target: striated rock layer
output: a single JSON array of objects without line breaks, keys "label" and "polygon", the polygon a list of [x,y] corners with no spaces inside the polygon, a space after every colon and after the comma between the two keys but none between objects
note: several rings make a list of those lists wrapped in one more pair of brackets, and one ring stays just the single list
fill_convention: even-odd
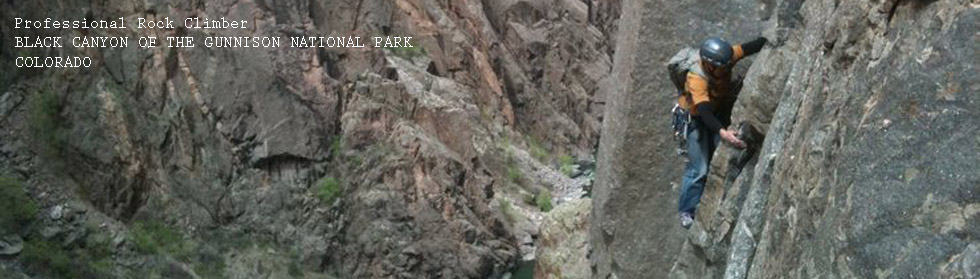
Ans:
[{"label": "striated rock layer", "polygon": [[[980,5],[974,1],[733,1],[690,8],[688,4],[663,1],[624,1],[612,75],[622,85],[608,89],[609,100],[600,152],[591,230],[593,278],[976,278],[980,225],[980,174],[975,167],[980,146],[977,121],[979,81],[973,73],[980,60],[977,50]],[[712,175],[705,190],[694,227],[687,232],[679,227],[675,214],[683,159],[675,157],[667,129],[670,85],[663,73],[665,62],[681,44],[695,45],[703,36],[719,34],[736,41],[757,36],[761,29],[772,43],[753,59],[733,115],[733,122],[750,124],[764,135],[749,151],[719,148],[712,163]]]},{"label": "striated rock layer", "polygon": [[[88,69],[34,69],[6,67],[0,76],[0,176],[19,179],[42,210],[21,236],[29,241],[57,241],[70,256],[85,250],[84,235],[108,237],[113,260],[98,265],[101,278],[136,274],[151,278],[221,277],[458,278],[498,278],[512,268],[521,256],[512,230],[492,203],[496,195],[504,194],[508,171],[504,142],[522,149],[536,148],[547,151],[546,166],[559,155],[584,157],[597,142],[601,105],[598,87],[611,69],[609,38],[619,11],[618,3],[569,0],[513,1],[452,0],[266,1],[262,0],[170,1],[7,1],[0,5],[0,21],[10,23],[15,18],[70,20],[126,18],[127,22],[195,17],[249,21],[247,29],[160,29],[24,30],[0,23],[0,56],[5,63],[18,56],[91,56],[96,63]],[[199,45],[209,36],[277,36],[286,44],[289,36],[384,36],[413,36],[414,48],[209,48]],[[200,43],[196,48],[140,48],[133,40],[128,48],[95,48],[15,49],[7,40],[15,36],[84,36],[188,36]],[[41,274],[23,256],[0,260],[4,274]],[[175,249],[153,249],[140,234],[171,236],[168,227],[176,231]],[[69,220],[50,217],[49,211],[67,205],[81,213]]]}]

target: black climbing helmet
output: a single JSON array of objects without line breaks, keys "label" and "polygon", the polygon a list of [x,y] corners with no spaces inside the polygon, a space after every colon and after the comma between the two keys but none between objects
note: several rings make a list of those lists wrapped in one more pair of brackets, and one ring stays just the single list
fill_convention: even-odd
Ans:
[{"label": "black climbing helmet", "polygon": [[731,44],[717,37],[710,37],[701,44],[699,53],[702,60],[706,61],[715,67],[727,66],[732,61],[733,55],[733,50]]}]

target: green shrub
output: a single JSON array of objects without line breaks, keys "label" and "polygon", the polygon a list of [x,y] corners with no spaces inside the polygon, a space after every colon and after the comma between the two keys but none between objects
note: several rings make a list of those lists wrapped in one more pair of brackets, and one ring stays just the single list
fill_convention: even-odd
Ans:
[{"label": "green shrub", "polygon": [[336,179],[332,177],[325,177],[318,182],[317,197],[326,205],[332,205],[335,199],[339,198],[341,191],[340,182]]},{"label": "green shrub", "polygon": [[543,148],[538,141],[531,137],[528,137],[528,145],[530,153],[534,158],[543,163],[548,163],[549,155],[548,151]]},{"label": "green shrub", "polygon": [[517,219],[517,213],[513,210],[515,210],[510,202],[504,199],[500,199],[502,200],[499,200],[500,206],[501,211],[504,216],[506,221],[510,224],[514,224]]},{"label": "green shrub", "polygon": [[[111,258],[105,258],[101,259],[95,260],[89,262],[88,267],[93,273],[98,274],[111,274],[113,265],[114,264]],[[106,278],[101,276],[95,278]]]},{"label": "green shrub", "polygon": [[517,185],[522,185],[523,181],[523,174],[521,170],[517,167],[513,165],[509,165],[507,171],[507,176],[509,181]]},{"label": "green shrub", "polygon": [[215,251],[205,250],[197,254],[196,260],[193,266],[195,273],[202,278],[225,278],[226,263],[223,257]]},{"label": "green shrub", "polygon": [[340,137],[339,135],[334,137],[331,143],[330,147],[330,151],[331,155],[335,160],[339,158],[342,146],[341,135]]},{"label": "green shrub", "polygon": [[287,273],[290,277],[295,278],[304,278],[304,274],[303,269],[301,265],[301,259],[300,253],[296,249],[292,249],[290,253],[289,262],[287,269]]},{"label": "green shrub", "polygon": [[355,154],[345,157],[348,166],[356,169],[364,165],[365,158],[360,155],[355,153]]},{"label": "green shrub", "polygon": [[132,226],[131,235],[133,243],[138,252],[154,255],[163,254],[174,256],[180,258],[186,258],[189,254],[191,244],[183,239],[182,235],[178,232],[170,227],[156,221],[150,221],[146,222],[137,222]]},{"label": "green shrub", "polygon": [[490,114],[489,109],[483,106],[478,106],[480,112],[480,116],[481,120],[485,123],[489,123],[493,120],[491,115]]},{"label": "green shrub", "polygon": [[15,179],[0,177],[0,234],[13,233],[19,232],[25,225],[33,220],[38,210],[37,205],[28,196],[20,182]]},{"label": "green shrub", "polygon": [[86,239],[85,244],[85,249],[83,250],[89,258],[95,260],[99,260],[111,258],[113,252],[111,246],[111,241],[106,235],[102,234],[95,233],[91,233]]},{"label": "green shrub", "polygon": [[[204,242],[217,249],[216,254],[223,254],[230,251],[238,250],[242,250],[257,246],[267,245],[270,241],[267,236],[249,234],[243,231],[237,230],[216,230],[208,232],[203,232],[201,236],[205,239]],[[201,250],[207,250],[205,245]]]},{"label": "green shrub", "polygon": [[562,154],[559,158],[560,167],[560,171],[567,176],[571,176],[572,173],[574,169],[573,167],[573,163],[574,159],[571,156]]},{"label": "green shrub", "polygon": [[46,275],[56,278],[106,278],[111,277],[113,264],[111,257],[112,251],[108,240],[95,237],[91,234],[86,240],[84,247],[79,247],[75,249],[65,249],[58,242],[34,238],[30,238],[25,242],[24,249],[20,255],[20,260],[28,270],[33,273]]},{"label": "green shrub", "polygon": [[35,239],[30,239],[25,244],[20,256],[21,261],[29,271],[65,278],[71,277],[73,271],[71,258],[67,252],[61,248],[59,244],[51,241]]},{"label": "green shrub", "polygon": [[427,55],[427,53],[423,47],[418,45],[414,45],[411,47],[385,47],[384,49],[388,50],[393,54],[398,57],[400,57],[404,59],[413,60],[414,58]]},{"label": "green shrub", "polygon": [[[110,277],[106,275],[111,274],[114,263],[112,259],[113,252],[111,247],[111,240],[105,234],[91,233],[86,239],[85,248],[76,250],[77,254],[74,261],[81,261],[75,264],[80,266],[80,263],[86,263],[84,267],[86,272],[93,278],[103,278]],[[76,269],[81,268],[76,266]]]},{"label": "green shrub", "polygon": [[550,211],[552,208],[551,199],[551,195],[550,191],[543,189],[537,196],[535,199],[535,202],[537,206],[541,211],[546,212]]},{"label": "green shrub", "polygon": [[523,173],[519,167],[515,158],[514,152],[512,146],[508,144],[505,147],[506,157],[507,179],[512,183],[516,185],[523,185]]},{"label": "green shrub", "polygon": [[39,144],[43,155],[57,157],[66,146],[67,138],[59,120],[60,103],[56,94],[50,91],[41,91],[32,95],[29,100],[30,116],[29,118],[32,136]]}]

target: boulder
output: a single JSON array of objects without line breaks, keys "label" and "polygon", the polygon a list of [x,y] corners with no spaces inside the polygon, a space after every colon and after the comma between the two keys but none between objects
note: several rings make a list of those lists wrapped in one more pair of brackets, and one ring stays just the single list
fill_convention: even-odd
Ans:
[{"label": "boulder", "polygon": [[591,199],[585,198],[563,203],[546,214],[541,226],[541,235],[538,241],[539,245],[538,254],[535,270],[535,278],[544,279],[560,278],[579,279],[593,278],[587,257],[589,246],[588,230],[591,207]]}]

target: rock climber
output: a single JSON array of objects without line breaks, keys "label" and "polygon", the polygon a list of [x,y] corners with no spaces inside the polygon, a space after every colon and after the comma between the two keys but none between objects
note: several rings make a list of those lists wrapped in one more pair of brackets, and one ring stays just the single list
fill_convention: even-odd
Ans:
[{"label": "rock climber", "polygon": [[741,45],[733,45],[719,38],[711,37],[702,43],[699,50],[700,61],[688,72],[683,93],[678,98],[678,105],[691,115],[687,131],[687,162],[684,173],[678,207],[680,223],[683,228],[688,229],[693,224],[695,211],[699,203],[708,174],[712,156],[721,139],[740,149],[745,148],[746,143],[740,140],[736,132],[726,127],[730,123],[728,115],[719,112],[734,102],[737,92],[733,92],[732,69],[737,61],[745,57],[759,52],[768,41],[763,36]]}]

